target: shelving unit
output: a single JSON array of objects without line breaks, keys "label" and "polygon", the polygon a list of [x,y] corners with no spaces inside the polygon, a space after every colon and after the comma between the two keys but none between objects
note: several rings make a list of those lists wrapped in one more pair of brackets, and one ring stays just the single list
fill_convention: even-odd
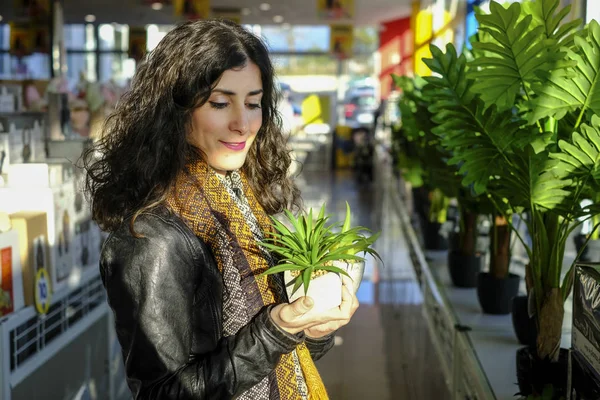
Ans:
[{"label": "shelving unit", "polygon": [[103,285],[97,268],[91,267],[83,271],[78,282],[60,292],[53,294],[52,305],[47,315],[43,316],[37,314],[33,306],[27,307],[3,318],[0,321],[0,354],[3,364],[0,376],[0,399],[11,400],[11,390],[68,345],[83,332],[100,319],[106,316],[108,311]]},{"label": "shelving unit", "polygon": [[440,363],[453,400],[485,400],[496,399],[495,395],[473,346],[468,328],[462,325],[454,312],[453,307],[431,269],[421,249],[421,245],[411,225],[409,217],[400,197],[401,189],[398,181],[394,179],[396,187],[393,193],[396,210],[402,222],[402,228],[407,244],[410,256],[424,299],[424,313],[429,329],[432,340],[440,359]]}]

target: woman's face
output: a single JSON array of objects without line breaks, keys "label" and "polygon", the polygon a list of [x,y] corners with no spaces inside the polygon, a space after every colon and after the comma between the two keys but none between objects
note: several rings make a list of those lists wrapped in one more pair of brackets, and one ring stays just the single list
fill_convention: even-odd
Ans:
[{"label": "woman's face", "polygon": [[192,130],[189,137],[190,143],[201,149],[205,155],[207,163],[218,173],[224,174],[229,171],[241,168],[245,161],[248,152],[262,124],[262,117],[261,102],[263,90],[260,70],[254,63],[249,62],[244,68],[226,70],[205,104],[195,110],[192,115]]}]

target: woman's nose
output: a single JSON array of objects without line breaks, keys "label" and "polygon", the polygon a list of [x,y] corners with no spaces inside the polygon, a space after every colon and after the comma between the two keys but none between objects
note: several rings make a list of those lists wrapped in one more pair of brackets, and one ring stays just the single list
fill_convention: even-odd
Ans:
[{"label": "woman's nose", "polygon": [[249,127],[249,113],[245,107],[234,107],[237,109],[233,113],[232,119],[230,123],[230,129],[234,131],[241,133],[239,134],[244,134],[248,131]]}]

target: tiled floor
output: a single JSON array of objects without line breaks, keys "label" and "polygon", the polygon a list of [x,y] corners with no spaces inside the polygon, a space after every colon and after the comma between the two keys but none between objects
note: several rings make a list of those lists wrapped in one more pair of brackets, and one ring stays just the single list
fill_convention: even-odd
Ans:
[{"label": "tiled floor", "polygon": [[328,212],[341,221],[344,215],[346,200],[350,204],[353,214],[353,225],[359,224],[376,231],[381,230],[382,234],[376,245],[385,265],[376,265],[375,260],[369,260],[358,296],[361,305],[349,325],[341,329],[336,340],[337,344],[317,365],[327,386],[331,400],[442,400],[450,398],[422,313],[421,294],[415,280],[398,218],[390,203],[389,188],[390,177],[384,165],[378,167],[375,182],[358,184],[349,171],[328,172],[324,166],[314,165],[309,158],[299,182],[306,207],[318,207],[326,201]]}]

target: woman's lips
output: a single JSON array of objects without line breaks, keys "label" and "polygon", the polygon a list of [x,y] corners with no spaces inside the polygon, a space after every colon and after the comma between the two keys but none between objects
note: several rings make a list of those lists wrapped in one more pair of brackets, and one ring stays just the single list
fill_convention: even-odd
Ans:
[{"label": "woman's lips", "polygon": [[244,149],[245,147],[246,142],[228,142],[220,141],[223,145],[229,149],[236,151],[240,151]]}]

